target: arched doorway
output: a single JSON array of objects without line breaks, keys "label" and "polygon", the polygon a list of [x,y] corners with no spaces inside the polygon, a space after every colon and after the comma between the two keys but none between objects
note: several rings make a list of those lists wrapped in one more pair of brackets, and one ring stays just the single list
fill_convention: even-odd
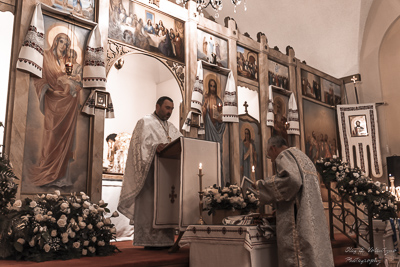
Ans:
[{"label": "arched doorway", "polygon": [[[112,137],[117,138],[113,150],[113,157],[124,156],[124,151],[120,151],[128,148],[131,135],[136,124],[139,119],[148,114],[154,112],[157,99],[162,96],[168,96],[172,98],[175,104],[175,108],[169,121],[179,128],[180,116],[180,104],[182,100],[182,92],[176,79],[169,69],[160,61],[153,57],[141,54],[127,54],[122,57],[124,63],[120,70],[113,66],[108,73],[107,82],[107,91],[111,93],[115,114],[115,119],[106,119],[104,129],[103,183],[102,190],[102,199],[107,203],[110,210],[116,210],[122,184],[124,167],[119,159],[109,158],[110,154],[107,137]],[[129,221],[125,216],[121,216],[112,220],[117,228],[117,237],[119,240],[132,239],[133,231],[133,226],[129,225]],[[115,167],[119,164],[123,166]],[[110,136],[113,134],[117,136]]]}]

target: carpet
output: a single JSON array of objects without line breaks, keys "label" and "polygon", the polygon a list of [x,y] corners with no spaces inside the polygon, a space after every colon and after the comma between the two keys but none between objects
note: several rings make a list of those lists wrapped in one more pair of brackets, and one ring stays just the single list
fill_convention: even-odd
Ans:
[{"label": "carpet", "polygon": [[0,266],[21,266],[44,267],[74,267],[78,266],[93,267],[105,267],[111,266],[122,267],[126,266],[141,267],[189,267],[189,247],[180,248],[179,252],[169,254],[167,249],[163,250],[146,250],[142,247],[133,246],[131,241],[122,241],[114,243],[121,252],[117,252],[112,255],[103,257],[83,257],[79,259],[73,259],[65,261],[61,260],[42,262],[38,263],[34,262],[20,261],[0,260]]}]

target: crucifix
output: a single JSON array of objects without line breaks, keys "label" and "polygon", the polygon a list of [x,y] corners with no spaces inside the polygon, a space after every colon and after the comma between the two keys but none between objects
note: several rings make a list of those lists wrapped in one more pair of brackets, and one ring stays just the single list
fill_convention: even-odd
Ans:
[{"label": "crucifix", "polygon": [[354,76],[350,79],[353,81],[354,85],[355,93],[357,104],[359,104],[358,96],[357,87],[356,89],[356,84],[357,78],[353,75]]},{"label": "crucifix", "polygon": [[248,112],[247,108],[249,105],[248,106],[247,101],[245,101],[243,105],[245,107],[245,111],[246,115]]},{"label": "crucifix", "polygon": [[176,197],[177,199],[177,194],[175,192],[175,186],[172,186],[171,189],[171,193],[169,195],[171,203],[174,203],[175,199]]}]

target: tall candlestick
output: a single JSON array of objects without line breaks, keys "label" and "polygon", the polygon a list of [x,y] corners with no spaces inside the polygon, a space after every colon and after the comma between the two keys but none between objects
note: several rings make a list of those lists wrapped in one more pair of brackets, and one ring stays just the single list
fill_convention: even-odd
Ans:
[{"label": "tall candlestick", "polygon": [[199,163],[199,190],[202,191],[202,163]]},{"label": "tall candlestick", "polygon": [[199,205],[199,211],[200,215],[199,217],[198,224],[202,225],[206,224],[205,223],[202,216],[203,208],[203,196],[204,192],[202,190],[202,178],[203,174],[202,173],[202,163],[199,163],[199,169],[198,173],[199,179],[199,200],[200,198]]}]

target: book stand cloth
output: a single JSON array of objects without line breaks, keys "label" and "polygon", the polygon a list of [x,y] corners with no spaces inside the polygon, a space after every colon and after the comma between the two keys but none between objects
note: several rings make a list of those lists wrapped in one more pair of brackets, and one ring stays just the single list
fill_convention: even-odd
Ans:
[{"label": "book stand cloth", "polygon": [[220,187],[220,162],[219,143],[195,139],[180,137],[168,145],[160,154],[156,155],[154,162],[155,166],[154,174],[155,184],[155,192],[153,228],[173,228],[178,227],[180,231],[185,231],[189,225],[197,224],[200,216],[199,209],[199,163],[203,164],[202,189],[215,184]]}]

